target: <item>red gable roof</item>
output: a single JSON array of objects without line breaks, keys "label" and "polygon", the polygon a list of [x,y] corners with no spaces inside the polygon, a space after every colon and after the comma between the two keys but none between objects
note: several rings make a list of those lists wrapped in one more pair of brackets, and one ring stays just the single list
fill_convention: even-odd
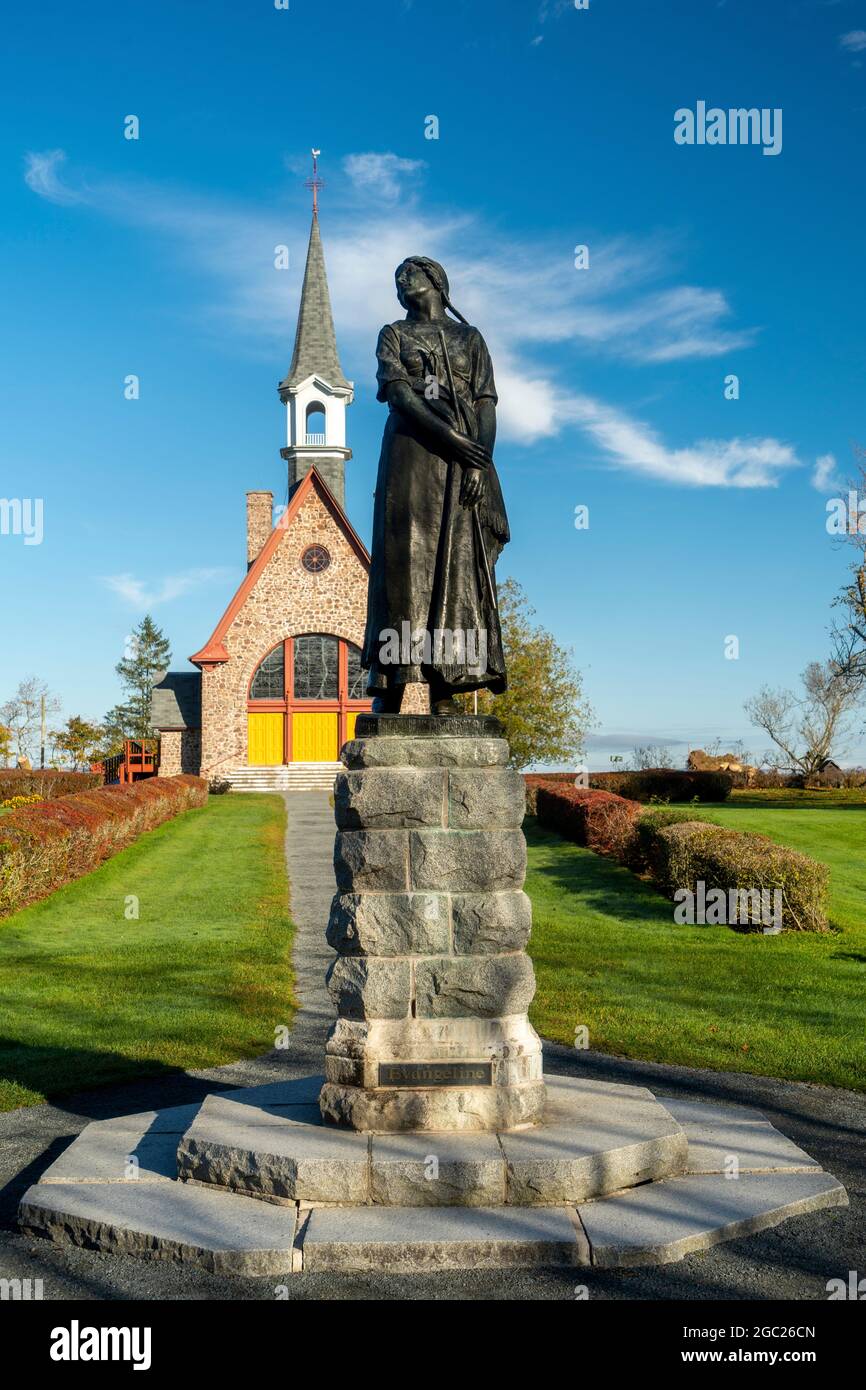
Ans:
[{"label": "red gable roof", "polygon": [[188,659],[205,670],[229,660],[229,654],[223,640],[228,630],[308,496],[312,489],[316,492],[368,573],[370,565],[370,555],[348,520],[345,513],[315,468],[311,467],[295,491],[286,510],[277,523],[234,595],[211,636],[202,648]]}]

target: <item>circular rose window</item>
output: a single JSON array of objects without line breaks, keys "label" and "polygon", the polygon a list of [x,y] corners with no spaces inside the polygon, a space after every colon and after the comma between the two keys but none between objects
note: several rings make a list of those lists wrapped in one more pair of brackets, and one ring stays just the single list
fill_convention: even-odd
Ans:
[{"label": "circular rose window", "polygon": [[308,547],[302,554],[302,565],[309,573],[318,573],[324,570],[329,566],[331,559],[329,552],[323,545],[315,544]]}]

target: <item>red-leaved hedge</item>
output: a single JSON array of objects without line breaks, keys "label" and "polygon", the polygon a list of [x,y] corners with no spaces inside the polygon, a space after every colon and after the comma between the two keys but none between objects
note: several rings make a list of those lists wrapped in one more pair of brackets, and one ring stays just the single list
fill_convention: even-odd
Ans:
[{"label": "red-leaved hedge", "polygon": [[599,853],[610,854],[618,858],[626,858],[627,847],[634,835],[634,822],[643,809],[639,804],[608,792],[549,783],[538,786],[536,794],[536,813],[540,822],[579,844],[585,845]]},{"label": "red-leaved hedge", "polygon": [[536,801],[538,789],[543,786],[553,784],[562,784],[573,787],[577,776],[577,772],[555,772],[534,774],[528,773],[523,773],[526,790],[526,814],[537,815]]},{"label": "red-leaved hedge", "polygon": [[16,810],[0,818],[0,917],[40,899],[94,868],[140,836],[183,811],[207,804],[207,784],[204,779],[184,774],[166,778],[155,778],[128,785],[101,787]]}]

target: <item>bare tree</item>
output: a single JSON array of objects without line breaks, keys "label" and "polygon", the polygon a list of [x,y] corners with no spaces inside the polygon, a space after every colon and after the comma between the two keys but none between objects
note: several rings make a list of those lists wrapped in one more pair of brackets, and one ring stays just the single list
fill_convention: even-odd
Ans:
[{"label": "bare tree", "polygon": [[632,751],[630,770],[636,771],[660,768],[673,768],[673,759],[672,755],[667,747],[658,745],[635,746]]},{"label": "bare tree", "polygon": [[44,696],[46,719],[55,717],[61,708],[60,699],[50,693],[47,686],[36,677],[32,676],[21,681],[14,695],[0,707],[0,722],[9,729],[11,744],[18,757],[30,757],[36,750],[41,719],[41,704]]},{"label": "bare tree", "polygon": [[770,767],[810,776],[821,771],[834,748],[839,756],[844,750],[844,740],[849,733],[848,719],[860,699],[860,683],[839,667],[835,661],[809,663],[802,674],[803,695],[799,696],[790,690],[763,687],[756,696],[745,702],[744,709],[753,724],[765,731],[778,750],[768,754],[765,760]]},{"label": "bare tree", "polygon": [[862,689],[866,691],[866,450],[857,446],[854,451],[858,459],[858,475],[849,481],[844,530],[838,536],[839,543],[852,547],[855,553],[849,568],[849,577],[834,601],[834,605],[839,611],[839,620],[833,625],[834,660],[842,672]]},{"label": "bare tree", "polygon": [[745,747],[741,739],[729,741],[724,746],[721,737],[717,736],[706,744],[704,751],[709,757],[719,757],[729,754],[736,760],[743,764],[752,764],[753,756]]}]

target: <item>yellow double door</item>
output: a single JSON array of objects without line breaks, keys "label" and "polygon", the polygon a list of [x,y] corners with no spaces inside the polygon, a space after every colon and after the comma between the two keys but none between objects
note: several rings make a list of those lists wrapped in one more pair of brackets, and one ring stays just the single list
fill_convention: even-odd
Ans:
[{"label": "yellow double door", "polygon": [[[339,716],[336,711],[302,711],[287,716],[279,712],[248,713],[248,765],[282,765],[285,757],[284,722],[287,717],[292,720],[291,761],[296,762],[335,762],[338,756]],[[357,715],[353,711],[347,715],[347,737],[352,739]]]}]

